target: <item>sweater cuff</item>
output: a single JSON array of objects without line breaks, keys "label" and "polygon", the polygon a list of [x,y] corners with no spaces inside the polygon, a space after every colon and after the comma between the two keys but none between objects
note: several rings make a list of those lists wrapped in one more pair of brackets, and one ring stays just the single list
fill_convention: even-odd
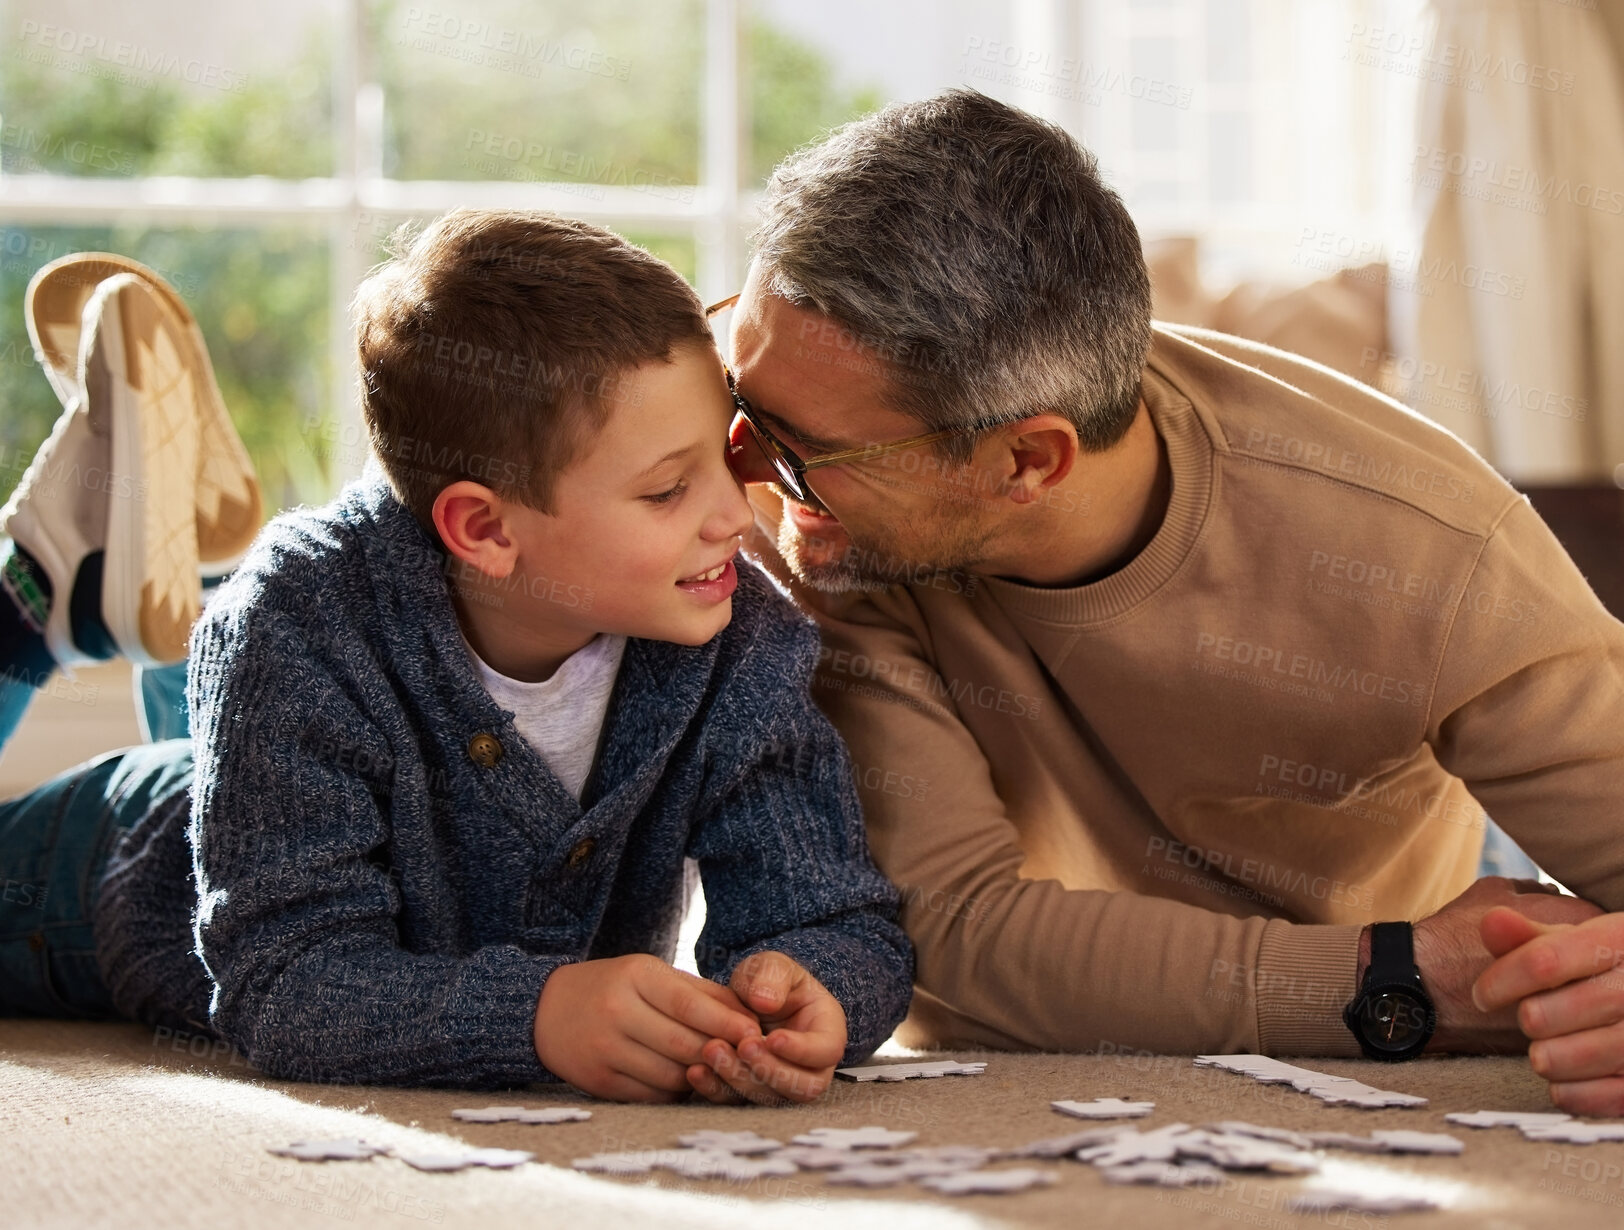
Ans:
[{"label": "sweater cuff", "polygon": [[1358,1057],[1361,1050],[1342,1018],[1343,1009],[1355,996],[1360,926],[1300,925],[1274,920],[1266,926],[1257,957],[1256,1005],[1259,1051],[1266,1055],[1305,1055],[1335,1057]]},{"label": "sweater cuff", "polygon": [[497,974],[472,984],[473,993],[455,1000],[448,1015],[448,1035],[456,1050],[467,1057],[468,1068],[483,1081],[512,1085],[557,1081],[556,1077],[542,1065],[535,1051],[535,1020],[540,993],[549,975],[561,965],[572,963],[568,958],[515,953],[504,955]]}]

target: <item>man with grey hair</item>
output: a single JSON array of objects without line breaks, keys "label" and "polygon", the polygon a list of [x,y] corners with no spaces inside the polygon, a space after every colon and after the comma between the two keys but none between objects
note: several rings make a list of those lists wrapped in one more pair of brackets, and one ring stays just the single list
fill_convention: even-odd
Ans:
[{"label": "man with grey hair", "polygon": [[1370,390],[1304,360],[1218,334],[1155,325],[1136,227],[1088,154],[1060,129],[968,90],[873,114],[785,162],[769,182],[748,281],[724,325],[739,401],[732,455],[759,509],[757,552],[820,623],[825,642],[816,694],[850,744],[877,860],[904,891],[904,920],[918,948],[917,999],[903,1038],[917,1044],[1408,1056],[1432,1049],[1530,1051],[1561,1105],[1588,1110],[1624,1107],[1624,1002],[1604,976],[1624,947],[1624,918],[1528,881],[1474,880],[1488,811],[1547,868],[1592,902],[1624,909],[1624,635],[1526,502],[1458,440]]}]

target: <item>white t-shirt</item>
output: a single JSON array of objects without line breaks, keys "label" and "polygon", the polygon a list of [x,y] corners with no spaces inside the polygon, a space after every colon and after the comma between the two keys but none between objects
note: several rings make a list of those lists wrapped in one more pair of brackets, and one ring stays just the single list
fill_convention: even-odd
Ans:
[{"label": "white t-shirt", "polygon": [[603,723],[626,644],[625,636],[601,634],[564,661],[549,679],[538,682],[519,681],[500,674],[483,661],[464,636],[463,640],[476,672],[496,703],[515,714],[517,729],[578,801],[592,768]]}]

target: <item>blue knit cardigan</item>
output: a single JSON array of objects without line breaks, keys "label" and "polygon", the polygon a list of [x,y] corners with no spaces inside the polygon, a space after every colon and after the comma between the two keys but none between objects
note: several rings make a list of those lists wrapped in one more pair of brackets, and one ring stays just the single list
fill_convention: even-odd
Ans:
[{"label": "blue knit cardigan", "polygon": [[[595,768],[578,804],[480,683],[467,656],[449,594],[444,553],[376,475],[350,485],[332,504],[276,517],[193,630],[188,689],[196,759],[189,818],[190,867],[176,866],[184,808],[161,809],[116,851],[95,920],[104,971],[121,1011],[150,1021],[206,1020],[268,1075],[301,1080],[494,1087],[552,1079],[534,1053],[536,1000],[549,973],[565,963],[647,951],[670,960],[697,864],[708,912],[696,955],[701,973],[723,982],[747,954],[778,949],[810,969],[846,1010],[849,1063],[874,1051],[904,1015],[911,993],[912,949],[896,922],[897,893],[870,862],[846,749],[807,691],[819,644],[816,630],[755,568],[741,565],[730,625],[701,647],[631,638],[612,695]],[[172,941],[184,918],[195,925],[195,952]]]}]

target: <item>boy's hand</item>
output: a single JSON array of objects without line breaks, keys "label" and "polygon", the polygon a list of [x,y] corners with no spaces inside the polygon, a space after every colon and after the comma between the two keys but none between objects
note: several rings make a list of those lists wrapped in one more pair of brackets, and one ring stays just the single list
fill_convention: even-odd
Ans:
[{"label": "boy's hand", "polygon": [[825,1092],[847,1045],[846,1016],[838,1001],[806,970],[781,952],[762,952],[742,960],[730,979],[730,986],[744,1006],[758,1016],[767,1035],[738,1042],[719,1036],[704,1044],[702,1061],[687,1068],[686,1081],[702,1096],[714,1102],[753,1102],[765,1104],[814,1101]]},{"label": "boy's hand", "polygon": [[707,1042],[731,1047],[760,1036],[756,1015],[729,989],[682,972],[651,955],[637,954],[559,966],[546,980],[538,1002],[533,1036],[537,1057],[550,1072],[587,1093],[619,1101],[672,1102],[691,1092],[686,1072],[701,1061]]}]

